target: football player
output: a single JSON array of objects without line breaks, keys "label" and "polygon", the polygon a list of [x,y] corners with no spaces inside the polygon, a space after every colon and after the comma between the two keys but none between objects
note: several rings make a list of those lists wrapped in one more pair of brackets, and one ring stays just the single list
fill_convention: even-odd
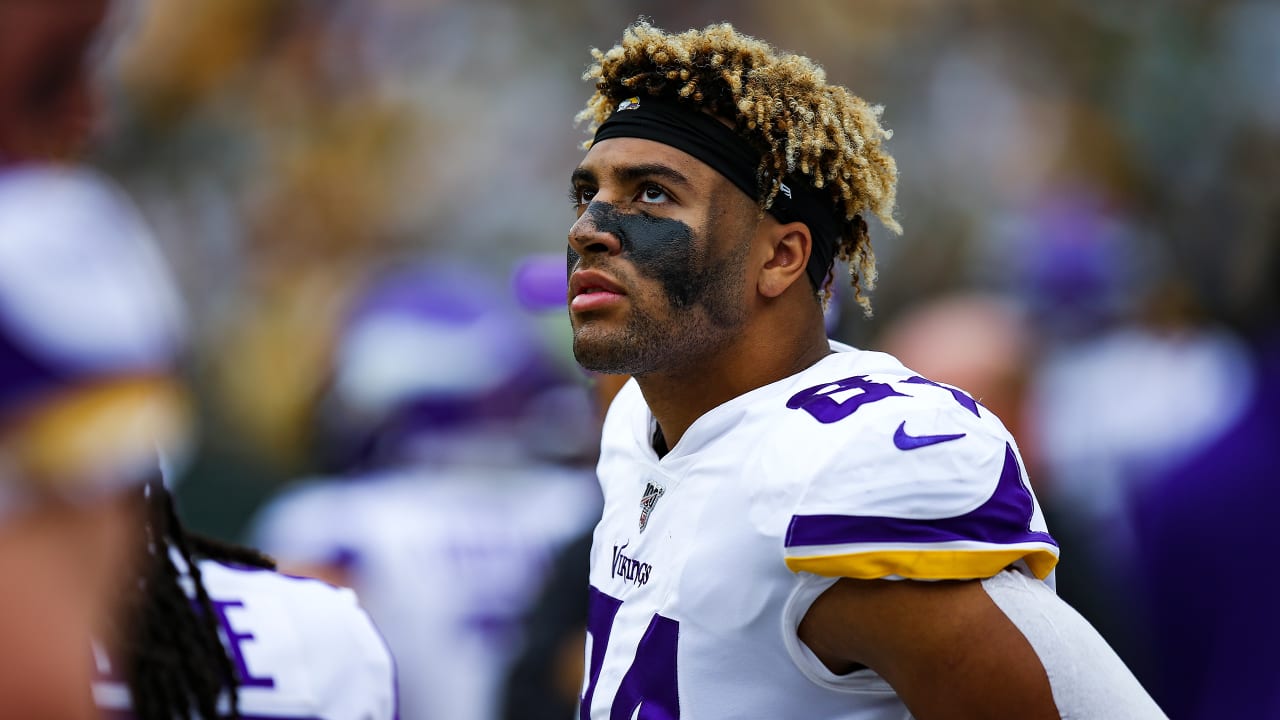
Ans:
[{"label": "football player", "polygon": [[275,719],[388,720],[396,716],[396,693],[393,662],[384,641],[351,590],[274,572],[274,562],[254,550],[220,542],[186,531],[163,482],[156,478],[134,496],[135,509],[146,531],[136,536],[135,556],[138,569],[135,579],[124,588],[123,613],[107,643],[96,647],[97,676],[93,686],[94,696],[105,717],[144,720],[167,720],[177,717],[267,717]]},{"label": "football player", "polygon": [[172,343],[172,295],[152,271],[150,259],[121,236],[129,234],[127,213],[122,220],[111,199],[96,179],[69,171],[55,172],[38,164],[70,159],[85,145],[91,129],[93,100],[86,59],[109,9],[108,0],[6,0],[0,3],[0,571],[8,580],[0,597],[0,708],[11,717],[83,718],[95,716],[89,689],[91,665],[87,651],[92,633],[105,622],[113,587],[126,560],[131,521],[122,491],[141,481],[140,468],[155,463],[155,430],[163,437],[179,434],[180,403],[165,373]]},{"label": "football player", "polygon": [[1162,717],[1162,713],[1098,634],[1052,591],[1058,549],[1031,490],[1016,443],[997,417],[963,390],[922,377],[886,354],[863,351],[827,339],[822,309],[836,257],[849,261],[855,300],[865,308],[875,269],[866,216],[894,230],[896,170],[878,109],[827,80],[816,64],[720,25],[673,35],[641,21],[627,29],[619,46],[599,53],[586,76],[596,89],[581,115],[595,135],[570,182],[577,218],[568,236],[569,306],[575,356],[587,369],[634,376],[614,400],[605,423],[598,472],[606,499],[591,555],[586,681],[581,700],[581,718],[933,718]]},{"label": "football player", "polygon": [[[110,717],[164,718],[253,713],[272,717],[391,718],[395,710],[390,656],[351,593],[228,564],[266,565],[258,554],[186,536],[157,477],[158,454],[180,460],[190,435],[189,403],[174,366],[184,332],[178,297],[141,217],[129,199],[105,177],[71,164],[91,130],[93,102],[85,57],[109,8],[103,0],[2,0],[0,4],[0,573],[11,579],[0,598],[0,705],[6,718],[100,718],[95,699]],[[118,676],[122,683],[92,682],[95,654],[99,673]]]},{"label": "football player", "polygon": [[270,563],[253,551],[219,544],[184,532],[158,474],[158,450],[173,461],[183,456],[189,435],[189,402],[174,367],[182,336],[181,306],[140,216],[122,193],[97,174],[65,167],[27,165],[0,175],[0,410],[4,421],[0,445],[5,460],[0,497],[0,568],[24,582],[10,584],[3,598],[0,689],[15,717],[94,717],[94,699],[109,717],[221,716],[233,711],[278,717],[391,718],[395,708],[393,668],[388,651],[351,592],[270,572]]},{"label": "football player", "polygon": [[[74,717],[66,705],[74,699],[89,711],[90,634],[110,616],[110,600],[127,564],[133,521],[126,497],[155,469],[157,448],[180,454],[187,428],[185,394],[174,380],[172,364],[181,333],[176,296],[131,206],[102,177],[68,168],[27,165],[0,173],[0,459],[0,570],[23,581],[11,583],[0,600],[0,701],[18,717]],[[40,697],[65,708],[56,712],[20,712],[18,697]]]}]

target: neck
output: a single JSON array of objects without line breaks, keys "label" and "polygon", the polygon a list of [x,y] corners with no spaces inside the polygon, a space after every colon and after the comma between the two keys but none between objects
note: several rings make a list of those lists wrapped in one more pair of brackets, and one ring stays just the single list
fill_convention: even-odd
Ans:
[{"label": "neck", "polygon": [[831,352],[819,314],[818,322],[784,324],[764,333],[745,333],[728,346],[685,366],[637,376],[637,382],[658,424],[667,449],[673,448],[692,424],[705,413],[738,396],[795,374],[811,366]]}]

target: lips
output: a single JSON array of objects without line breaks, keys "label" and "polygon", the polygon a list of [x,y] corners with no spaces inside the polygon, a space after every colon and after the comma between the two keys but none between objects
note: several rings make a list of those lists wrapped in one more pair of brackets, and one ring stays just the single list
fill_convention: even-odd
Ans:
[{"label": "lips", "polygon": [[592,270],[575,271],[571,277],[569,292],[571,311],[582,311],[599,309],[612,304],[625,297],[626,293],[618,283],[603,273]]}]

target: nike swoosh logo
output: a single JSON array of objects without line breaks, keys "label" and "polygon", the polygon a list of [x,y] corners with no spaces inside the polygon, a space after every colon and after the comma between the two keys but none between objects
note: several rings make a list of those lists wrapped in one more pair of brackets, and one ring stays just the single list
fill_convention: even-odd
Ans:
[{"label": "nike swoosh logo", "polygon": [[896,447],[901,450],[911,450],[954,440],[964,437],[966,433],[915,436],[908,434],[905,430],[905,420],[896,429],[893,440]]}]

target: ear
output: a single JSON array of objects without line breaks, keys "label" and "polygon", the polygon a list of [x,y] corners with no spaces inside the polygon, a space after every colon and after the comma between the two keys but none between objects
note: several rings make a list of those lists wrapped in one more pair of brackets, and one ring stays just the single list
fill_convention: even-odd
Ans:
[{"label": "ear", "polygon": [[759,230],[762,234],[767,253],[757,280],[758,289],[761,294],[770,298],[778,297],[797,282],[807,283],[806,269],[812,248],[812,239],[807,225],[800,222],[781,224],[766,215],[766,221],[760,223]]}]

